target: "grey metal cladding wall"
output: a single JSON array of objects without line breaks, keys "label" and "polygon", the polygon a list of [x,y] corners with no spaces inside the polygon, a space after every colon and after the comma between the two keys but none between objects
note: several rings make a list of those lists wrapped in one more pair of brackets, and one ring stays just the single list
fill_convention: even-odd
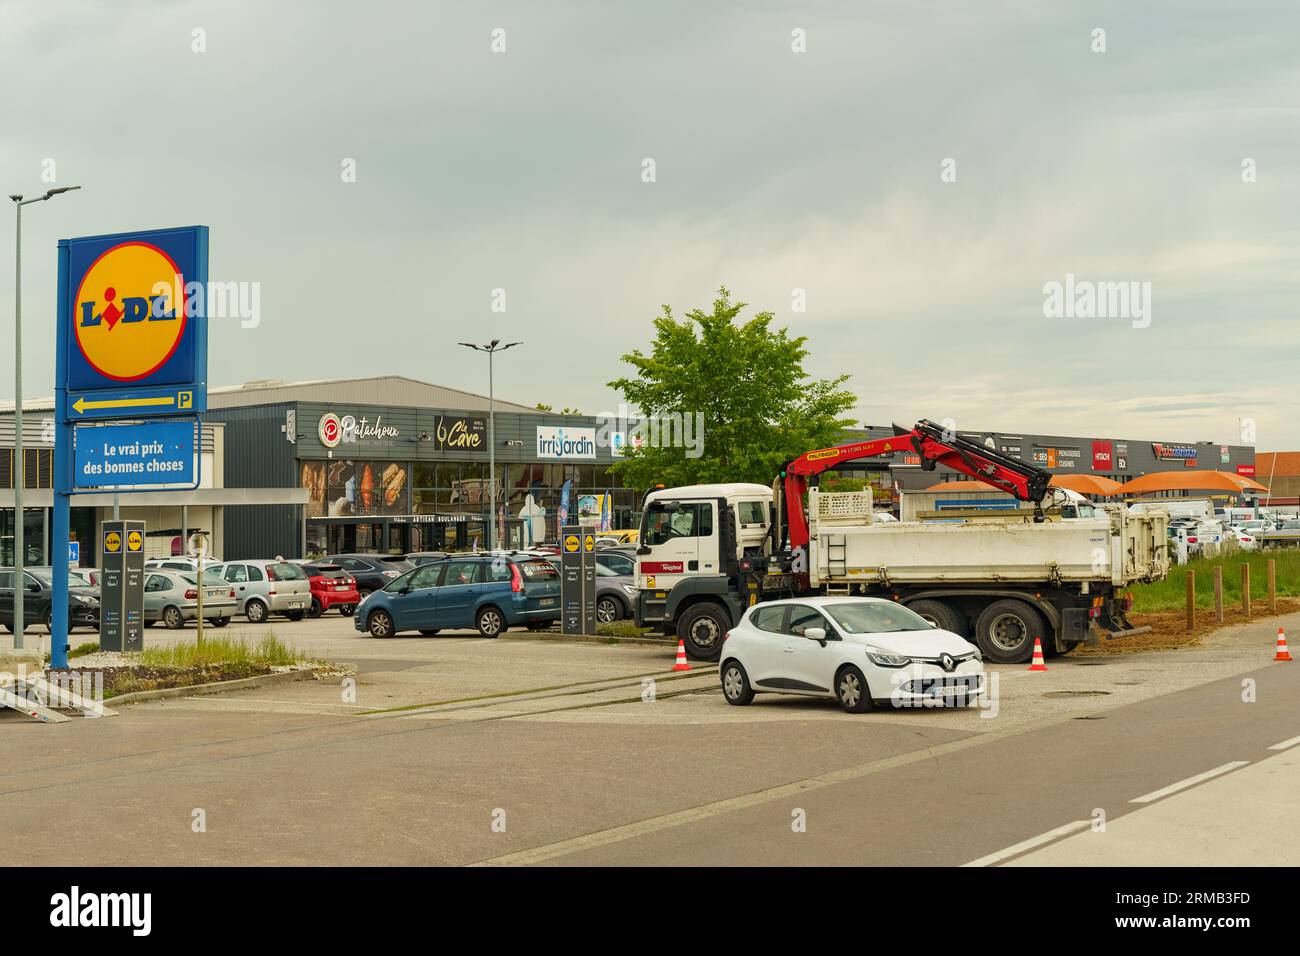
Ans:
[{"label": "grey metal cladding wall", "polygon": [[[210,410],[204,418],[225,423],[224,474],[226,487],[296,487],[294,448],[281,430],[289,405]],[[227,560],[257,557],[297,557],[301,540],[299,509],[293,506],[225,507],[223,526],[226,553],[220,556]]]}]

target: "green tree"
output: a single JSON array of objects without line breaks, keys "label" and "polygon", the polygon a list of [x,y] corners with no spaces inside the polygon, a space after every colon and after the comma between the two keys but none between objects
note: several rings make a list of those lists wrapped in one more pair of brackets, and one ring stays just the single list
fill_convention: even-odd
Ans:
[{"label": "green tree", "polygon": [[645,416],[703,416],[702,454],[691,458],[684,447],[648,447],[629,451],[615,466],[624,484],[636,488],[730,481],[770,483],[785,462],[803,452],[843,441],[844,431],[855,423],[843,414],[856,404],[856,395],[842,387],[849,376],[814,381],[804,369],[807,337],[791,337],[786,328],[773,329],[774,314],[761,311],[745,322],[737,319],[747,303],[733,302],[726,287],[720,289],[710,314],[696,308],[679,321],[666,304],[654,322],[655,336],[649,355],[638,349],[621,357],[637,373],[608,383],[623,393],[625,402]]}]

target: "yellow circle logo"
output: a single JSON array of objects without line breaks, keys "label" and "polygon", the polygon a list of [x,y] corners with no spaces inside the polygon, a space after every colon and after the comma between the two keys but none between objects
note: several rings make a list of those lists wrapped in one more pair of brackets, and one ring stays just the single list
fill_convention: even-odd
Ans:
[{"label": "yellow circle logo", "polygon": [[128,534],[127,542],[128,550],[132,552],[137,552],[141,550],[142,546],[142,534],[137,531],[133,531]]},{"label": "yellow circle logo", "polygon": [[120,244],[104,252],[84,274],[75,299],[74,321],[76,342],[87,362],[99,373],[116,381],[129,382],[148,377],[166,364],[180,344],[186,325],[184,279],[172,258],[153,244],[134,241]]},{"label": "yellow circle logo", "polygon": [[110,532],[105,535],[104,543],[106,551],[110,553],[117,553],[121,548],[122,543],[120,535],[116,532]]},{"label": "yellow circle logo", "polygon": [[590,534],[587,534],[584,540],[584,546],[586,551],[592,551],[594,548],[594,536]]},{"label": "yellow circle logo", "polygon": [[578,552],[580,546],[580,542],[577,535],[567,535],[564,541],[565,550],[570,553]]}]

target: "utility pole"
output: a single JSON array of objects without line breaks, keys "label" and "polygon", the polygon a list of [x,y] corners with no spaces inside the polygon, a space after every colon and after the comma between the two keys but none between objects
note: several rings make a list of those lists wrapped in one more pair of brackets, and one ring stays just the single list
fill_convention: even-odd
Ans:
[{"label": "utility pole", "polygon": [[495,531],[497,519],[496,484],[495,483],[494,382],[493,359],[496,353],[524,343],[513,342],[502,345],[499,339],[495,339],[485,345],[479,345],[463,342],[458,344],[479,351],[489,354],[489,475],[490,511],[487,527],[486,539],[488,546],[487,550],[492,550],[500,543],[495,541]]}]

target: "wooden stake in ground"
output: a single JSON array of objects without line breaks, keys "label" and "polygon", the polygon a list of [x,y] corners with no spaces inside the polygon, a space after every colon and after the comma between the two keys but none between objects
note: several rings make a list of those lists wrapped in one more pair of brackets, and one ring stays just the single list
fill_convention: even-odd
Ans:
[{"label": "wooden stake in ground", "polygon": [[1267,572],[1266,576],[1268,605],[1270,614],[1277,614],[1276,587],[1275,560],[1270,558],[1267,562]]},{"label": "wooden stake in ground", "polygon": [[1217,624],[1223,624],[1225,619],[1224,614],[1224,604],[1223,577],[1221,564],[1214,567],[1214,601],[1216,618]]},{"label": "wooden stake in ground", "polygon": [[1195,572],[1189,569],[1186,573],[1186,602],[1187,630],[1189,633],[1195,630]]},{"label": "wooden stake in ground", "polygon": [[1247,620],[1251,618],[1250,587],[1250,565],[1244,562],[1241,567],[1241,576],[1242,608]]}]

